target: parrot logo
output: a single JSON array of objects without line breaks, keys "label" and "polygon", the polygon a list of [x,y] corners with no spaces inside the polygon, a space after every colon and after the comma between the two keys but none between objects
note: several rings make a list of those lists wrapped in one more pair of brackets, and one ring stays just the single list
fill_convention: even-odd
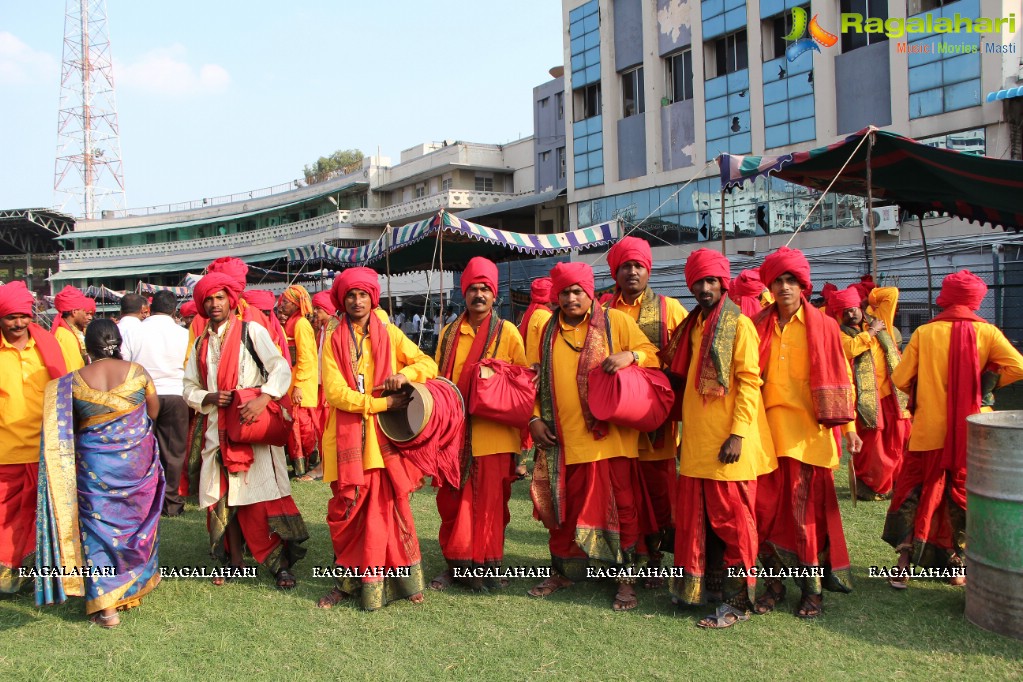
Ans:
[{"label": "parrot logo", "polygon": [[[805,52],[812,50],[822,52],[819,46],[832,47],[837,43],[838,37],[822,28],[818,22],[818,15],[814,15],[808,23],[806,10],[800,7],[792,8],[792,29],[783,39],[791,43],[786,50],[787,61],[792,62]],[[808,28],[810,37],[803,37]]]}]

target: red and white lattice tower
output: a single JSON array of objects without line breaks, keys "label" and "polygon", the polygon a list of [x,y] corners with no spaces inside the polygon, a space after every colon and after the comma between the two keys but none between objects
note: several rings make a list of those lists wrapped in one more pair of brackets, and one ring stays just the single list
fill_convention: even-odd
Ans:
[{"label": "red and white lattice tower", "polygon": [[72,215],[88,218],[99,218],[106,209],[119,212],[125,210],[125,187],[121,156],[110,43],[108,32],[105,0],[66,0],[66,8],[58,124],[58,141],[54,185],[56,203],[61,210]]}]

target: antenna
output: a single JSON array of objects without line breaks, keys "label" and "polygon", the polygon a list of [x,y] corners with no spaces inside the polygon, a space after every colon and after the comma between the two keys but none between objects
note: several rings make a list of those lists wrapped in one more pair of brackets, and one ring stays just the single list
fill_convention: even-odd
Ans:
[{"label": "antenna", "polygon": [[86,218],[97,218],[106,210],[123,211],[126,206],[125,189],[119,138],[119,130],[115,100],[112,62],[105,0],[66,0],[65,22],[58,123],[58,144],[55,166],[54,189],[57,208],[63,212]]}]

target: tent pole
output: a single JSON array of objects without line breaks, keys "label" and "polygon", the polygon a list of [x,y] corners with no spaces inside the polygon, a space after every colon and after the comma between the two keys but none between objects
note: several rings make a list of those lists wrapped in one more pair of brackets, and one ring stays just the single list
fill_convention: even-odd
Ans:
[{"label": "tent pole", "polygon": [[922,214],[918,218],[918,222],[921,234],[924,255],[927,275],[928,307],[928,317],[933,317],[933,287],[932,280],[931,265],[922,218]]},{"label": "tent pole", "polygon": [[723,255],[727,255],[726,250],[725,220],[725,191],[723,188],[721,191],[721,251]]},{"label": "tent pole", "polygon": [[442,324],[444,319],[444,283],[443,238],[443,218],[444,210],[442,209],[437,213],[438,223],[439,255],[439,265],[440,269],[439,282],[440,301],[439,308],[439,314]]},{"label": "tent pole", "polygon": [[866,172],[867,194],[867,217],[870,228],[871,264],[871,274],[875,282],[879,281],[877,269],[876,234],[876,227],[874,223],[872,211],[872,151],[875,140],[875,135],[872,129],[868,134],[869,138],[866,153]]},{"label": "tent pole", "polygon": [[385,226],[386,243],[385,250],[385,256],[387,283],[387,291],[389,315],[392,321],[394,317],[393,308],[393,301],[391,293],[391,273],[389,259],[389,254],[391,246],[391,226],[389,222]]}]

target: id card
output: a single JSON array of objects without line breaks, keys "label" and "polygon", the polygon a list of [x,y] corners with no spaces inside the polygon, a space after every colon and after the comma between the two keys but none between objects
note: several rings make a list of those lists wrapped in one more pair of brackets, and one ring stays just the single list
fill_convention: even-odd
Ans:
[{"label": "id card", "polygon": [[360,393],[365,394],[365,378],[363,374],[358,374],[357,379],[358,389]]}]

